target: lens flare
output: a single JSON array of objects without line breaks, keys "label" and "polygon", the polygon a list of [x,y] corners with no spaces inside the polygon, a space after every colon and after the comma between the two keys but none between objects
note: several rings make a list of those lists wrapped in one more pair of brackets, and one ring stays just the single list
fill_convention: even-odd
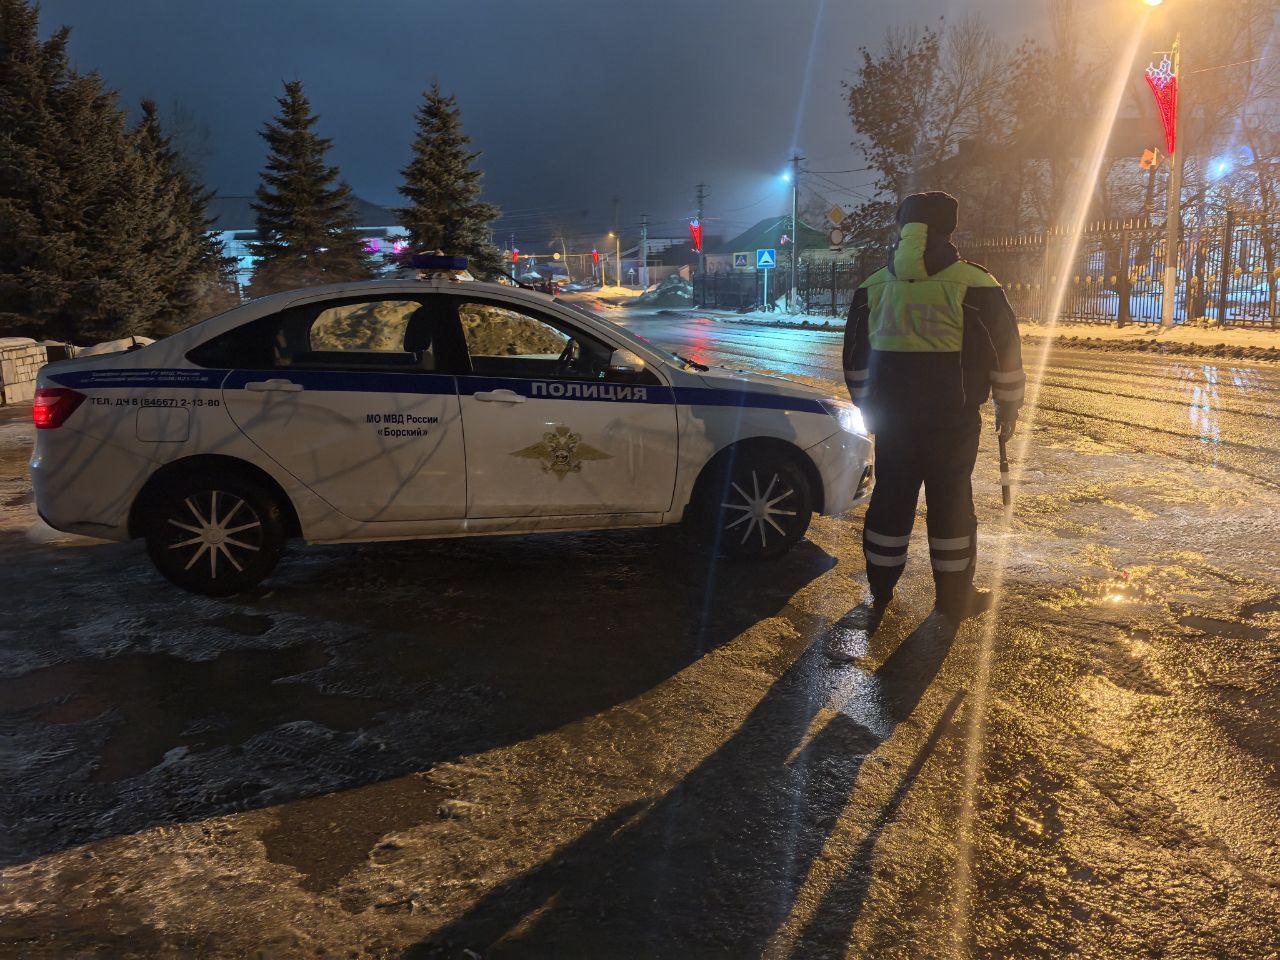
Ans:
[{"label": "lens flare", "polygon": [[[1036,419],[1043,372],[1056,332],[1057,322],[1067,295],[1068,285],[1099,177],[1105,161],[1107,144],[1130,81],[1144,32],[1136,23],[1120,56],[1115,61],[1115,74],[1111,77],[1083,167],[1071,195],[1070,207],[1061,219],[1070,229],[1063,246],[1047,320],[1049,329],[1028,372],[1026,400],[1020,420],[1019,436],[1012,442],[1015,463],[1024,463],[1029,439]],[[963,790],[952,906],[952,956],[963,959],[970,956],[969,944],[972,907],[972,869],[975,850],[976,811],[995,634],[1000,624],[1000,610],[997,604],[979,639],[971,711],[967,724]],[[1011,510],[1005,512],[993,557],[990,586],[999,604],[1010,554]],[[1015,505],[1018,475],[1014,469]]]}]

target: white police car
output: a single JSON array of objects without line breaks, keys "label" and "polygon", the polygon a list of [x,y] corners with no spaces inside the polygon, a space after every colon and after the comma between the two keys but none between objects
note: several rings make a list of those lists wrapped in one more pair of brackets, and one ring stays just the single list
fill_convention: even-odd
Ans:
[{"label": "white police car", "polygon": [[193,592],[228,596],[267,577],[291,536],[325,543],[652,526],[689,521],[713,536],[725,555],[771,558],[803,537],[813,512],[839,515],[868,494],[870,446],[857,408],[788,380],[706,367],[675,357],[590,312],[534,291],[432,273],[412,279],[358,282],[299,290],[258,299],[139,350],[48,365],[41,373],[33,412],[38,434],[31,466],[38,513],[58,530],[117,540],[141,537],[162,575]]}]

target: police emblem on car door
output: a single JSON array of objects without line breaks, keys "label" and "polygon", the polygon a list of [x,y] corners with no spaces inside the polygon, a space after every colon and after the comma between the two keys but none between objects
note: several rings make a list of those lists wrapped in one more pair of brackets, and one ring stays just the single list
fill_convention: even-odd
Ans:
[{"label": "police emblem on car door", "polygon": [[465,435],[468,517],[476,519],[546,516],[657,514],[669,509],[674,495],[678,445],[676,407],[672,388],[638,360],[635,370],[613,371],[609,363],[617,348],[563,319],[524,304],[469,297],[465,285],[449,292],[467,361],[457,380]]},{"label": "police emblem on car door", "polygon": [[611,455],[583,442],[581,436],[563,425],[558,425],[554,430],[544,433],[541,442],[513,452],[510,456],[540,461],[542,472],[550,472],[561,480],[569,474],[581,471],[583,462],[612,459]]}]

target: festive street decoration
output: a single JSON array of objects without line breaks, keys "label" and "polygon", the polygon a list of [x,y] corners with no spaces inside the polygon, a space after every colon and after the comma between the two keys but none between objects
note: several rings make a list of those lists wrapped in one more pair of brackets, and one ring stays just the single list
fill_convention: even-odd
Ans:
[{"label": "festive street decoration", "polygon": [[1177,112],[1178,78],[1175,66],[1169,55],[1165,55],[1158,66],[1152,65],[1147,68],[1146,79],[1155,99],[1160,114],[1166,137],[1167,155],[1172,156],[1175,152],[1177,129]]},{"label": "festive street decoration", "polygon": [[702,225],[700,221],[696,219],[689,222],[689,229],[693,242],[693,251],[702,253]]}]

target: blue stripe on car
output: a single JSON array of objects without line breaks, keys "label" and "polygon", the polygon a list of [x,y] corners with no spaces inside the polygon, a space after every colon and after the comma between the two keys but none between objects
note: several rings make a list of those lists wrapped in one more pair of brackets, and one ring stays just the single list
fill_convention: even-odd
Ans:
[{"label": "blue stripe on car", "polygon": [[221,387],[229,371],[223,370],[182,368],[178,369],[150,368],[122,369],[108,368],[61,372],[54,370],[47,374],[50,380],[62,386],[73,389],[86,388],[98,389],[111,388],[177,388],[216,389]]},{"label": "blue stripe on car", "polygon": [[452,375],[411,372],[353,371],[329,371],[283,368],[278,370],[232,370],[223,385],[224,389],[233,390],[244,389],[247,383],[276,379],[288,380],[311,390],[334,392],[429,394],[455,394],[455,379]]},{"label": "blue stripe on car", "polygon": [[784,410],[823,414],[827,412],[819,400],[778,394],[729,389],[702,387],[680,387],[675,389],[676,403],[692,406],[732,406]]},{"label": "blue stripe on car", "polygon": [[459,376],[458,381],[459,394],[467,396],[480,392],[507,390],[532,399],[557,399],[660,404],[671,404],[673,400],[671,388],[662,385],[613,383],[596,380],[590,381],[562,379],[556,380]]},{"label": "blue stripe on car", "polygon": [[567,380],[536,380],[406,372],[301,370],[297,369],[262,370],[182,369],[134,368],[51,372],[48,380],[71,389],[107,389],[172,388],[241,390],[249,383],[269,379],[287,379],[311,390],[335,392],[434,394],[458,393],[467,397],[479,392],[507,389],[531,399],[587,400],[592,402],[675,403],[690,406],[720,406],[784,410],[825,415],[826,410],[817,399],[745,390],[704,387],[670,387]]}]

